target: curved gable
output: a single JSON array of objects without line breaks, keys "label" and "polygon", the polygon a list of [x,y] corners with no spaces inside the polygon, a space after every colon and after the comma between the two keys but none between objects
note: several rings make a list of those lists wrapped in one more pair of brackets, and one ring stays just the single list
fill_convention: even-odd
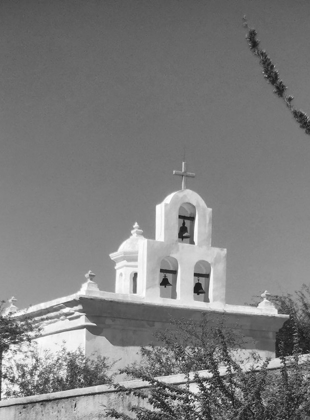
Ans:
[{"label": "curved gable", "polygon": [[212,210],[208,208],[204,200],[194,191],[187,189],[175,192],[166,197],[163,202],[156,207],[156,240],[165,241],[174,241],[178,239],[178,232],[179,228],[178,219],[180,208],[189,204],[195,207],[195,229],[194,236],[196,245],[203,246],[211,246],[211,238],[212,228],[211,224],[212,220]]}]

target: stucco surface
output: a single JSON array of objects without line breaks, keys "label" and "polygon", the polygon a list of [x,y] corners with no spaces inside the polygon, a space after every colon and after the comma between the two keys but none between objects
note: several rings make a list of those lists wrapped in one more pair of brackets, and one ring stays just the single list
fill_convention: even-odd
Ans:
[{"label": "stucco surface", "polygon": [[[122,396],[107,385],[98,386],[30,397],[7,400],[0,401],[0,420],[93,420],[110,419],[105,413],[105,408],[116,408],[120,411],[127,413],[130,405],[135,404],[142,406],[146,406],[145,401],[140,401],[132,397]],[[184,375],[170,375],[172,376],[162,377],[162,381],[179,385],[185,383],[185,379]],[[129,388],[142,389],[148,389],[150,385],[141,381],[127,381],[122,383],[122,385]],[[273,359],[269,364],[268,368],[274,370],[280,369],[280,359]],[[301,357],[300,363],[309,361],[309,356],[305,355]],[[195,391],[197,387],[194,381],[191,384],[191,390]],[[209,376],[210,374],[205,371],[201,371],[200,376]],[[249,366],[245,365],[243,370],[247,370]],[[224,370],[220,373],[225,374]]]},{"label": "stucco surface", "polygon": [[[61,345],[64,340],[68,348],[73,349],[80,347],[87,356],[97,353],[115,361],[114,370],[123,367],[139,358],[139,348],[154,342],[154,333],[170,326],[171,319],[187,319],[198,320],[203,312],[212,318],[224,315],[227,327],[239,331],[246,339],[246,348],[256,350],[263,356],[274,357],[276,332],[281,328],[288,316],[278,314],[276,308],[265,298],[258,308],[226,304],[225,296],[226,288],[226,249],[211,247],[212,227],[212,211],[198,194],[186,188],[172,194],[156,207],[156,239],[145,239],[137,223],[133,226],[132,235],[110,257],[115,263],[116,274],[115,281],[115,293],[100,291],[91,271],[86,274],[87,281],[76,294],[29,308],[26,313],[43,327],[42,336],[38,341],[41,347],[53,350]],[[208,299],[198,301],[194,287],[198,277],[204,276],[207,281],[208,289],[205,295]],[[161,284],[163,272],[169,276],[172,283],[170,299],[164,294],[165,290]],[[188,237],[179,236],[180,224],[187,222]],[[133,292],[133,275],[135,279],[135,287]],[[15,314],[23,317],[23,312]]]},{"label": "stucco surface", "polygon": [[[49,301],[43,309],[41,304],[37,309],[32,307],[32,316],[42,320],[41,314],[49,314],[47,323],[44,327],[44,335],[39,340],[41,347],[51,349],[59,347],[64,340],[70,349],[81,347],[87,356],[98,353],[118,362],[114,366],[114,370],[139,359],[139,348],[155,341],[154,336],[155,331],[162,330],[169,328],[171,319],[189,319],[196,320],[200,319],[202,312],[212,319],[224,316],[227,327],[239,330],[243,336],[248,338],[247,348],[255,349],[263,356],[274,356],[275,344],[275,334],[285,321],[288,316],[265,312],[258,308],[229,305],[215,305],[197,301],[198,307],[194,308],[184,305],[172,306],[164,303],[152,304],[137,300],[124,300],[121,295],[118,300],[116,294],[110,294],[110,298],[90,295],[77,295],[69,296],[66,302],[63,298],[61,305]],[[72,308],[78,308],[77,312],[72,313]],[[66,308],[70,309],[69,316],[63,316],[68,313]]]}]

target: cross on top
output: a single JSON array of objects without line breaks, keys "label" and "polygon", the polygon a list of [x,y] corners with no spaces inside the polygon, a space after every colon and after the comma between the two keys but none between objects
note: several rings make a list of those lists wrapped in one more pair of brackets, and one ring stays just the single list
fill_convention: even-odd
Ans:
[{"label": "cross on top", "polygon": [[182,190],[186,189],[186,178],[188,177],[193,178],[195,177],[195,173],[186,172],[186,163],[184,160],[182,163],[182,171],[173,170],[173,175],[183,176],[182,177]]}]

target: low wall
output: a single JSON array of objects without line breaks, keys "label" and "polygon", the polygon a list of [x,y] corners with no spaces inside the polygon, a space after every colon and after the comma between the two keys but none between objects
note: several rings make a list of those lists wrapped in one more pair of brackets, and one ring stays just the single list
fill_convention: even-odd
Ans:
[{"label": "low wall", "polygon": [[[131,396],[126,396],[122,395],[111,386],[106,385],[92,387],[72,390],[23,398],[18,398],[0,401],[0,420],[89,420],[110,419],[105,413],[105,408],[116,408],[120,411],[127,413],[129,408],[132,404],[137,404],[141,406],[147,406],[144,400],[139,401]],[[150,385],[144,381],[135,380],[120,383],[125,387],[135,389],[147,389]],[[173,375],[160,378],[164,382],[179,385],[186,383],[185,375]],[[269,364],[268,369],[280,369],[280,359],[273,359]],[[211,375],[206,371],[200,371],[199,374],[203,376]],[[196,386],[193,379],[191,387],[195,390]],[[301,359],[310,360],[308,356],[301,356]],[[247,370],[246,365],[243,369]],[[225,374],[224,370],[221,374]],[[304,361],[300,360],[301,364]]]},{"label": "low wall", "polygon": [[[105,407],[113,408],[114,407],[127,412],[128,404],[132,403],[132,398],[120,396],[111,387],[104,385],[99,386],[72,390],[23,398],[4,400],[0,402],[0,420],[7,420],[91,420],[108,419],[109,417],[105,415]],[[138,381],[134,382],[130,385],[134,388],[142,388]]]},{"label": "low wall", "polygon": [[[0,420],[88,420],[111,419],[105,413],[105,408],[116,408],[120,411],[127,413],[129,407],[133,404],[137,404],[141,406],[147,406],[144,400],[140,401],[132,396],[123,396],[110,385],[103,385],[91,387],[71,390],[22,398],[17,398],[0,401]],[[134,380],[119,383],[127,388],[136,389],[146,389],[150,386],[148,383],[138,380]],[[176,384],[182,384],[186,383],[186,379],[184,375],[173,375],[161,378],[164,382]]]}]

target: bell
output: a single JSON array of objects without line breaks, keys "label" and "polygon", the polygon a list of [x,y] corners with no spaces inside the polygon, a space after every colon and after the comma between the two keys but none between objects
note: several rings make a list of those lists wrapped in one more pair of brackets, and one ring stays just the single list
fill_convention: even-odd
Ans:
[{"label": "bell", "polygon": [[203,288],[201,283],[200,282],[198,277],[197,282],[194,286],[194,288],[193,292],[198,295],[200,294],[204,294],[206,293]]},{"label": "bell", "polygon": [[187,226],[185,225],[185,221],[184,219],[181,227],[180,227],[178,235],[178,238],[183,240],[183,239],[187,239],[190,238],[190,235],[189,235]]},{"label": "bell", "polygon": [[172,286],[169,281],[165,273],[164,276],[160,284],[160,286],[164,286],[166,288],[168,286]]}]

